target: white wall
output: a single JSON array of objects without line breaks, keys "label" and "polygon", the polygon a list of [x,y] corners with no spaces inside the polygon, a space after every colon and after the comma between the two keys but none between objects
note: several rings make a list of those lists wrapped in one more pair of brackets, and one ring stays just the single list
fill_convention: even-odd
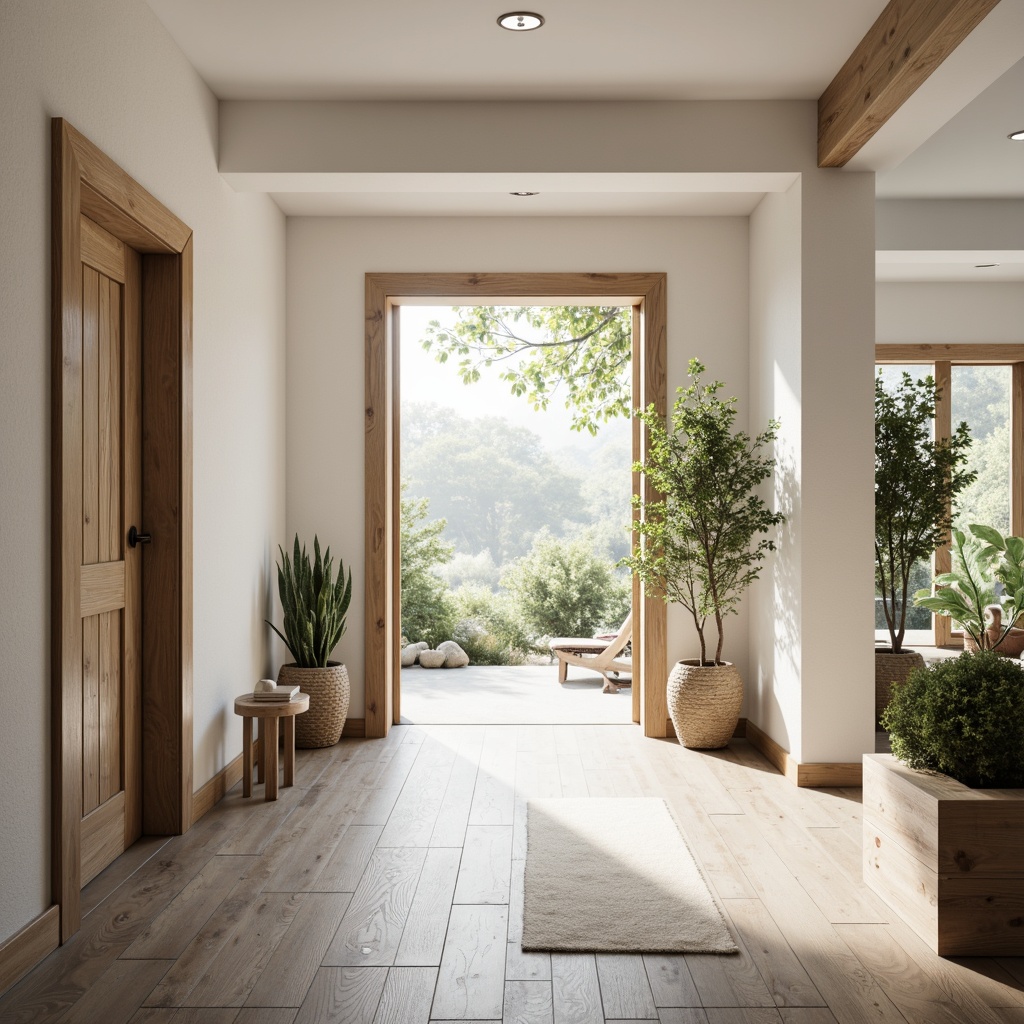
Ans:
[{"label": "white wall", "polygon": [[[315,532],[354,566],[354,596],[346,635],[338,649],[352,676],[352,717],[364,716],[363,661],[363,542],[364,276],[365,272],[463,271],[608,272],[667,272],[669,399],[684,380],[688,359],[696,354],[740,401],[742,416],[746,414],[748,381],[747,218],[537,218],[533,219],[417,218],[290,218],[288,222],[288,326],[287,527],[307,539]],[[681,608],[669,608],[668,656],[670,661],[695,655],[696,637]],[[743,618],[728,621],[726,654],[747,677],[747,629]]]},{"label": "white wall", "polygon": [[194,229],[194,277],[195,783],[198,787],[241,750],[240,730],[230,700],[269,668],[262,618],[268,610],[275,543],[284,536],[284,218],[266,196],[235,194],[218,175],[216,163],[217,103],[142,0],[92,0],[87,5],[50,0],[4,0],[0,13],[0,221],[0,376],[5,388],[0,410],[0,559],[5,571],[0,596],[0,703],[7,711],[0,719],[0,942],[49,907],[50,722],[49,677],[50,358],[49,273],[50,117],[63,115]]},{"label": "white wall", "polygon": [[915,343],[951,344],[960,343],[1024,343],[1024,282],[994,283],[879,283],[876,287],[876,339],[879,344]]},{"label": "white wall", "polygon": [[[874,253],[874,174],[824,171],[805,176],[802,183],[801,246],[802,369],[801,374],[802,447],[801,460],[801,584],[803,593],[802,662],[802,736],[795,748],[801,761],[855,763],[874,748],[873,670],[873,537],[873,493]],[[840,636],[849,642],[841,653],[837,650]]]},{"label": "white wall", "polygon": [[1019,250],[1024,242],[1024,199],[1001,199],[877,199],[875,207],[876,245],[877,250],[916,251],[943,250],[961,251],[982,250]]},{"label": "white wall", "polygon": [[[751,354],[757,389],[754,403],[759,421],[771,415],[781,421],[774,501],[789,518],[780,538],[780,552],[754,591],[751,656],[755,663],[754,721],[801,762],[857,762],[874,744],[870,603],[865,599],[872,579],[872,515],[873,478],[871,418],[874,237],[873,218],[863,216],[873,201],[872,174],[807,174],[784,194],[767,194],[751,217]],[[840,628],[849,641],[841,658],[835,652]],[[849,597],[863,594],[863,608]]]},{"label": "white wall", "polygon": [[750,217],[750,353],[752,422],[762,424],[772,417],[780,423],[775,449],[777,468],[770,486],[763,487],[762,496],[787,517],[778,534],[779,556],[767,562],[760,580],[752,585],[750,625],[754,672],[747,682],[749,718],[791,753],[800,736],[801,710],[801,634],[802,630],[800,456],[802,448],[801,388],[802,370],[799,341],[801,332],[801,182],[797,181],[787,192],[767,194]]}]

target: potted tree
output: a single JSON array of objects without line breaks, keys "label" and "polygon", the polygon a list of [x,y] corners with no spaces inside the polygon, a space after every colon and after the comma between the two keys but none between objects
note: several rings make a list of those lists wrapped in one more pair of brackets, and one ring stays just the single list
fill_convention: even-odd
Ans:
[{"label": "potted tree", "polygon": [[[638,413],[648,429],[649,447],[646,461],[634,467],[645,474],[662,499],[643,505],[643,518],[636,525],[644,544],[624,561],[639,577],[648,592],[679,603],[691,614],[700,646],[700,658],[677,662],[668,680],[668,709],[679,741],[690,748],[711,749],[725,746],[735,730],[743,697],[743,684],[736,666],[723,660],[725,617],[736,612],[741,593],[759,576],[760,564],[775,544],[767,533],[785,520],[783,514],[771,510],[755,491],[773,473],[774,458],[759,453],[774,441],[778,424],[771,420],[766,430],[755,437],[734,429],[736,398],[720,398],[723,382],[701,383],[705,366],[694,358],[689,363],[690,386],[678,388],[669,424],[652,407]],[[641,506],[640,496],[634,496],[634,505]]]},{"label": "potted tree", "polygon": [[914,594],[915,604],[940,615],[948,616],[964,628],[967,650],[993,650],[1004,656],[1019,657],[1024,649],[1024,630],[1014,626],[1024,609],[1024,538],[1003,535],[993,527],[971,524],[967,533],[954,529],[951,547],[951,572],[936,577],[937,590],[933,596],[931,589],[921,589]]},{"label": "potted tree", "polygon": [[903,647],[911,577],[916,563],[929,558],[951,529],[954,499],[977,475],[963,468],[971,442],[967,424],[961,422],[951,438],[933,438],[931,429],[940,392],[931,376],[916,381],[905,371],[896,387],[887,390],[880,371],[875,380],[875,586],[880,597],[891,646],[875,650],[876,719],[888,703],[893,685],[924,664],[921,654]]},{"label": "potted tree", "polygon": [[314,536],[314,557],[313,562],[296,534],[292,558],[280,547],[281,560],[278,564],[279,593],[284,615],[284,632],[267,622],[286,645],[295,662],[280,666],[278,685],[297,686],[311,698],[309,710],[296,718],[296,745],[304,748],[331,746],[339,741],[347,717],[350,699],[350,682],[345,665],[327,660],[345,632],[345,619],[351,598],[351,571],[346,574],[340,561],[336,579],[332,580],[333,562],[329,547],[322,558],[318,538]]},{"label": "potted tree", "polygon": [[939,955],[1024,956],[1024,928],[1020,927],[1024,890],[1024,672],[1020,662],[983,649],[911,673],[905,683],[897,685],[881,720],[891,736],[893,754],[865,755],[863,782],[865,880]]}]

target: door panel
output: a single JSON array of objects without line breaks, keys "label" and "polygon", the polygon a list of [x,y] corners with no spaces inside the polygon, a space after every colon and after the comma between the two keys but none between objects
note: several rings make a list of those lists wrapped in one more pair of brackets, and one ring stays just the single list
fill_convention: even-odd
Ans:
[{"label": "door panel", "polygon": [[82,827],[81,884],[85,884],[138,837],[139,763],[134,753],[138,745],[138,603],[128,598],[139,590],[140,558],[126,545],[127,517],[137,515],[140,414],[137,383],[138,303],[129,290],[137,285],[137,255],[94,223],[82,217],[82,411],[82,556],[81,579],[82,651]]},{"label": "door panel", "polygon": [[[155,833],[172,834],[190,827],[192,793],[191,542],[192,231],[63,118],[51,118],[52,280],[51,353],[52,571],[52,730],[51,875],[62,943],[81,928],[81,883],[142,832],[143,802]],[[141,550],[124,549],[124,530],[133,524],[154,531],[161,573],[142,635]],[[160,487],[148,489],[147,522],[141,518],[141,438],[136,415],[143,397],[150,421],[170,428],[148,436],[147,451]],[[141,751],[141,680],[147,684],[146,706],[160,709],[154,734],[162,741]],[[83,814],[83,726],[90,731],[88,787],[95,809]],[[142,392],[140,324],[145,317],[149,388]],[[90,707],[83,707],[83,644],[88,631]],[[153,672],[140,671],[143,649],[153,646]],[[83,453],[89,451],[88,483],[83,489]],[[83,360],[90,364],[89,379],[83,380]],[[88,320],[83,309],[83,292],[88,293]],[[105,401],[112,390],[122,405]],[[120,732],[120,751],[110,740]],[[83,429],[83,402],[90,412]],[[120,702],[107,699],[119,690]]]}]

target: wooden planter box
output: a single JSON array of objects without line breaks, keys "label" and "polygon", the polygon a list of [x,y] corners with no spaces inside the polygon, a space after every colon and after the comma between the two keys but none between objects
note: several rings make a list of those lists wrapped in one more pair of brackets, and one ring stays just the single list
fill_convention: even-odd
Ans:
[{"label": "wooden planter box", "polygon": [[890,755],[865,755],[863,761],[864,881],[939,955],[1024,955],[1024,790],[972,789],[948,777],[912,770]]}]

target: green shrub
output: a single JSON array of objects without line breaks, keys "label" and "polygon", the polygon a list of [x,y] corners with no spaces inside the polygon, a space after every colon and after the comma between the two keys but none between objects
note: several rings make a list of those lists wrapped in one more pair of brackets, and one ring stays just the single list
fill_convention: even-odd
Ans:
[{"label": "green shrub", "polygon": [[628,610],[628,602],[622,598],[630,585],[616,577],[611,561],[595,555],[591,538],[586,535],[571,541],[542,533],[536,539],[530,554],[507,565],[502,577],[502,585],[508,589],[528,627],[537,635],[573,637],[587,637],[599,630],[618,629]]},{"label": "green shrub", "polygon": [[452,637],[468,654],[473,665],[522,665],[529,654],[537,650],[532,636],[507,595],[492,593],[487,587],[464,585],[453,594],[457,620]]},{"label": "green shrub", "polygon": [[412,642],[427,641],[433,646],[450,638],[456,619],[454,606],[447,582],[439,576],[441,568],[452,558],[453,546],[442,539],[447,522],[443,519],[428,521],[429,505],[427,499],[405,498],[406,486],[403,482],[400,504],[401,515],[400,536],[401,562],[400,570],[401,618],[401,632]]},{"label": "green shrub", "polygon": [[1024,787],[1024,670],[1019,662],[986,650],[975,654],[968,653],[912,673],[905,684],[895,686],[891,702],[881,716],[882,726],[890,733],[893,753],[913,768],[938,770],[970,786]]}]

